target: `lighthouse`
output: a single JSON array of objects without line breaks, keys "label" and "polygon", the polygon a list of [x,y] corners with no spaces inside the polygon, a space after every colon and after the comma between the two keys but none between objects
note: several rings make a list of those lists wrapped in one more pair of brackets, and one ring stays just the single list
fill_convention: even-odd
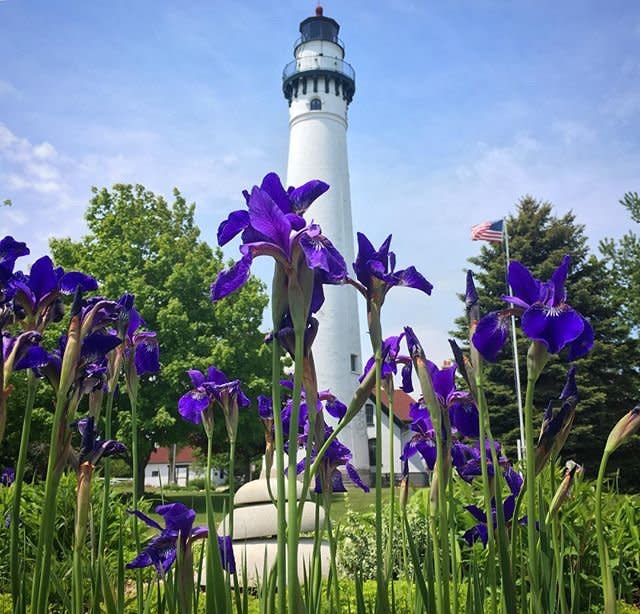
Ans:
[{"label": "lighthouse", "polygon": [[[340,27],[334,19],[324,16],[322,7],[318,6],[314,15],[300,22],[300,36],[294,45],[294,60],[285,66],[283,73],[283,93],[289,104],[289,144],[287,178],[288,185],[298,186],[312,179],[321,179],[330,185],[330,189],[316,201],[307,213],[308,218],[319,224],[323,232],[343,255],[348,267],[354,262],[354,248],[347,149],[347,112],[355,92],[355,71],[345,60],[345,47],[338,36]],[[357,387],[362,366],[361,343],[356,290],[350,286],[327,286],[325,290],[326,301],[316,316],[320,325],[314,345],[314,356],[320,390],[328,388],[347,405]],[[365,412],[360,412],[342,432],[339,439],[353,451],[353,464],[364,477],[370,472]],[[330,424],[331,416],[325,416]]]}]

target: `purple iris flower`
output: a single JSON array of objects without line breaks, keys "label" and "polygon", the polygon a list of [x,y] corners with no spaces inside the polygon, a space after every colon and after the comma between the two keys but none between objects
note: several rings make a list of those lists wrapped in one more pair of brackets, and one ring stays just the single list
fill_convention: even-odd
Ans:
[{"label": "purple iris flower", "polygon": [[178,409],[181,416],[186,420],[195,424],[202,423],[204,413],[216,402],[224,408],[235,404],[241,407],[247,407],[251,402],[242,391],[240,387],[240,380],[228,380],[226,375],[214,366],[209,366],[206,376],[198,370],[193,369],[187,371],[194,388],[181,397],[178,403]]},{"label": "purple iris flower", "polygon": [[[334,438],[323,456],[316,478],[315,487],[315,493],[322,493],[323,484],[328,486],[329,492],[346,492],[342,476],[339,467],[344,466],[349,477],[353,483],[365,492],[369,492],[369,488],[363,481],[356,469],[351,462],[352,458],[352,452],[336,438]],[[301,473],[304,469],[307,459],[304,459],[298,463],[297,468],[298,473]],[[325,441],[333,432],[333,428],[325,425]],[[305,430],[305,434],[302,438],[303,446],[308,435],[308,429],[309,425],[307,424]],[[317,453],[315,449],[311,452],[311,462],[315,459]]]},{"label": "purple iris flower", "polygon": [[[435,394],[442,408],[448,410],[451,426],[460,436],[469,437],[477,437],[479,433],[479,413],[470,393],[457,389],[455,382],[455,376],[457,367],[454,363],[450,367],[439,368],[431,361],[425,360],[431,378]],[[410,379],[411,369],[407,369],[408,375],[407,379],[403,378],[403,382]],[[406,391],[406,384],[402,387]]]},{"label": "purple iris flower", "polygon": [[222,566],[225,570],[232,574],[236,574],[236,563],[233,548],[233,544],[231,536],[227,535],[217,537]]},{"label": "purple iris flower", "polygon": [[60,295],[65,294],[72,294],[78,288],[84,292],[96,290],[98,286],[97,281],[92,277],[80,272],[66,272],[60,267],[55,267],[49,256],[42,256],[31,267],[29,276],[19,272],[15,273],[9,281],[9,286],[14,296],[14,301],[23,308],[27,319],[31,321],[36,329],[42,331],[49,321],[58,321],[62,318],[63,310]]},{"label": "purple iris flower", "polygon": [[[382,379],[394,376],[397,372],[397,363],[399,362],[410,365],[410,358],[407,356],[400,356],[400,344],[406,333],[402,333],[398,336],[391,336],[382,341],[381,352],[382,363],[381,368],[381,373]],[[375,356],[371,356],[368,360],[364,368],[363,374],[360,376],[359,381],[362,382],[370,370],[375,367]],[[404,370],[403,366],[403,389],[406,392],[411,392],[411,390],[405,390],[404,385],[405,381]]]},{"label": "purple iris flower", "polygon": [[134,295],[125,292],[117,301],[121,308],[117,324],[117,331],[125,340],[125,351],[129,359],[133,354],[133,364],[137,375],[154,374],[160,372],[159,347],[156,333],[152,331],[144,331],[139,329],[146,324],[134,306]]},{"label": "purple iris flower", "polygon": [[270,255],[288,272],[297,266],[301,256],[309,269],[323,271],[326,283],[338,283],[346,279],[346,266],[343,258],[327,238],[323,236],[318,225],[312,223],[307,225],[302,215],[308,206],[329,188],[328,184],[316,180],[309,182],[298,188],[285,191],[277,175],[271,172],[264,179],[260,187],[254,186],[250,194],[244,192],[248,210],[233,211],[218,229],[218,242],[221,247],[241,232],[243,244],[239,247],[243,257],[228,270],[221,272],[211,287],[211,299],[215,302],[240,288],[249,278],[251,264],[254,258],[261,255]]},{"label": "purple iris flower", "polygon": [[120,442],[113,440],[102,440],[98,435],[95,425],[95,420],[93,416],[87,416],[76,421],[76,425],[81,436],[80,463],[87,462],[94,466],[99,462],[101,458],[124,454],[127,449],[125,445]]},{"label": "purple iris flower", "polygon": [[[461,461],[455,465],[459,474],[465,481],[470,482],[476,477],[481,476],[481,458],[479,442],[477,442],[472,446],[461,444],[458,448],[458,452],[461,456]],[[498,441],[494,441],[495,450],[503,477],[512,495],[517,496],[522,488],[523,482],[522,476],[511,465],[506,457],[501,454],[501,446]],[[487,472],[490,478],[495,475],[495,470],[489,442],[487,441],[485,445],[487,460]]]},{"label": "purple iris flower", "polygon": [[[341,401],[328,389],[317,392],[316,409],[316,413],[320,412],[324,409],[329,415],[340,421],[346,414],[347,410],[347,406]],[[299,412],[298,430],[305,428],[308,424],[309,408],[304,387],[301,391],[301,400]],[[284,434],[288,436],[289,432],[291,415],[293,404],[292,399],[287,399],[284,404],[281,414]],[[282,387],[290,391],[293,391],[293,381],[284,378],[280,383]]]},{"label": "purple iris flower", "polygon": [[399,271],[395,271],[396,259],[395,254],[389,250],[391,239],[390,234],[377,251],[364,233],[357,233],[358,245],[358,252],[353,268],[360,286],[356,286],[369,299],[374,299],[381,305],[387,292],[393,286],[403,286],[417,289],[430,295],[434,286],[412,266]]},{"label": "purple iris flower", "polygon": [[527,268],[517,261],[513,261],[509,264],[508,277],[509,283],[513,290],[513,296],[502,296],[503,299],[514,307],[502,311],[489,313],[479,321],[472,340],[474,345],[487,360],[494,362],[508,335],[508,317],[513,313],[521,314],[521,324],[523,332],[532,340],[543,344],[550,353],[559,353],[566,345],[569,349],[568,360],[574,360],[586,354],[592,348],[594,340],[593,329],[583,316],[566,303],[567,295],[565,286],[570,260],[570,256],[564,256],[561,264],[554,272],[549,281],[544,282],[535,278]]},{"label": "purple iris flower", "polygon": [[258,395],[257,397],[258,411],[260,418],[264,420],[273,419],[273,407],[272,402],[272,398],[264,395]]},{"label": "purple iris flower", "polygon": [[24,242],[18,242],[13,237],[6,235],[0,242],[0,288],[3,287],[12,275],[17,258],[30,254],[30,251]]},{"label": "purple iris flower", "polygon": [[[517,496],[519,495],[523,485],[523,478],[508,462],[505,457],[500,457],[499,462],[503,463],[503,475],[510,491],[510,495],[503,501],[503,511],[505,522],[508,523],[512,520],[515,509],[515,504]],[[474,517],[479,523],[464,533],[464,539],[471,545],[479,539],[486,546],[488,539],[488,531],[486,514],[483,510],[473,504],[465,507]],[[497,521],[496,502],[494,497],[491,501],[491,515],[494,528],[497,526]],[[493,465],[491,463],[490,448],[488,452],[489,471],[489,475],[494,475]],[[473,449],[474,455],[474,465],[476,460],[479,464],[479,450],[477,447]],[[497,441],[495,443],[497,452],[499,453],[500,447]],[[467,479],[462,473],[462,478]]]},{"label": "purple iris flower", "polygon": [[[488,530],[486,513],[482,509],[475,505],[464,506],[479,523],[465,532],[463,536],[469,545],[472,545],[475,541],[480,540],[486,546],[488,542]],[[512,494],[507,497],[503,502],[503,510],[504,518],[506,523],[510,522],[514,514],[516,497]],[[495,498],[491,500],[491,513],[493,528],[497,527],[497,515]]]},{"label": "purple iris flower", "polygon": [[[75,370],[75,375],[73,385],[75,391],[80,395],[87,394],[105,385],[107,378],[107,363],[106,358],[107,354],[119,346],[123,341],[116,335],[98,331],[90,333],[83,339]],[[40,365],[36,372],[47,379],[54,389],[58,388],[61,373],[62,361],[67,343],[67,335],[62,335],[58,341],[58,347],[47,354],[46,363]]]},{"label": "purple iris flower", "polygon": [[7,487],[13,483],[15,479],[15,469],[11,467],[5,467],[0,474],[0,484]]},{"label": "purple iris flower", "polygon": [[[194,510],[187,507],[181,502],[156,506],[155,512],[163,517],[165,524],[163,529],[158,523],[140,511],[130,511],[130,513],[138,517],[149,526],[160,531],[159,535],[151,539],[135,559],[127,564],[127,568],[141,568],[153,565],[161,577],[166,573],[176,559],[178,546],[185,552],[190,549],[193,541],[208,537],[208,527],[192,527],[196,514]],[[227,537],[217,537],[223,566],[231,573],[235,573],[235,560],[231,540]]]},{"label": "purple iris flower", "polygon": [[2,342],[3,360],[5,367],[5,378],[7,365],[12,365],[9,374],[13,371],[23,370],[29,368],[36,369],[45,365],[48,360],[48,355],[45,349],[39,345],[42,338],[41,334],[35,331],[27,331],[15,337],[12,337],[6,333],[2,335]]},{"label": "purple iris flower", "polygon": [[536,475],[542,470],[549,458],[557,456],[567,439],[574,421],[577,403],[579,398],[575,378],[576,367],[571,367],[568,372],[565,385],[560,396],[561,407],[557,412],[553,413],[552,402],[550,401],[544,414],[541,430],[535,451],[536,461]]}]

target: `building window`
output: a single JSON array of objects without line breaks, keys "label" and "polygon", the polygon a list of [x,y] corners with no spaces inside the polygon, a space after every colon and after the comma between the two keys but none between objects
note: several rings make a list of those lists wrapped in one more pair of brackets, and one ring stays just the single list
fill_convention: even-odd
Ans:
[{"label": "building window", "polygon": [[157,470],[153,470],[151,473],[151,477],[155,478],[159,477],[159,471]]},{"label": "building window", "polygon": [[365,406],[366,421],[366,425],[369,426],[374,426],[374,405],[368,402]]},{"label": "building window", "polygon": [[351,354],[350,357],[350,367],[352,372],[356,373],[360,373],[360,369],[359,358],[357,354]]},{"label": "building window", "polygon": [[372,438],[368,440],[369,462],[370,467],[376,467],[376,439]]},{"label": "building window", "polygon": [[322,106],[321,100],[318,98],[312,98],[310,102],[310,110],[321,110]]}]

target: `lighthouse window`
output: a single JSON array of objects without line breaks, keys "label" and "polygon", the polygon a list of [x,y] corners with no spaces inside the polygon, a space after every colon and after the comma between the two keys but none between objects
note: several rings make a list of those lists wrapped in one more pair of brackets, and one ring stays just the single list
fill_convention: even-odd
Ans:
[{"label": "lighthouse window", "polygon": [[360,371],[360,367],[359,358],[357,354],[351,354],[350,357],[350,363],[351,371],[355,373],[359,373]]},{"label": "lighthouse window", "polygon": [[322,106],[321,100],[318,98],[312,98],[310,102],[310,109],[313,110],[321,110]]},{"label": "lighthouse window", "polygon": [[368,426],[374,426],[374,408],[373,404],[369,403],[365,404],[366,424]]}]

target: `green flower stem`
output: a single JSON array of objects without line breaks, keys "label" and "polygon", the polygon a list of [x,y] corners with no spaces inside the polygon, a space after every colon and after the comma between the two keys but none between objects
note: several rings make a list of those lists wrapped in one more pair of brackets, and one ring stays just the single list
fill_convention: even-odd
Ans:
[{"label": "green flower stem", "polygon": [[[511,559],[509,551],[507,529],[505,520],[502,494],[503,490],[503,477],[501,471],[494,471],[494,493],[489,489],[490,494],[495,496],[497,532],[492,531],[496,542],[501,571],[502,593],[507,612],[515,612],[517,608],[515,588]],[[485,393],[484,382],[484,373],[481,365],[479,365],[476,372],[476,392],[480,417],[481,432],[488,443],[494,468],[500,467],[494,439],[491,429],[490,420]],[[486,446],[482,446],[486,451]]]},{"label": "green flower stem", "polygon": [[[139,457],[138,434],[137,390],[137,377],[134,381],[129,381],[129,397],[131,409],[131,443],[133,478],[133,511],[138,512],[138,497],[140,492],[139,475]],[[143,611],[144,605],[143,582],[141,569],[136,569],[136,599],[139,613]],[[134,536],[137,553],[140,551],[141,544],[139,527],[137,515],[134,515]]]},{"label": "green flower stem", "polygon": [[22,491],[33,411],[38,380],[30,369],[28,375],[28,387],[18,459],[16,467],[11,514],[10,535],[10,555],[11,585],[14,614],[20,614],[26,611],[25,597],[21,590],[22,580],[24,571],[19,564],[19,542],[20,514]]},{"label": "green flower stem", "polygon": [[335,601],[335,611],[342,612],[339,582],[336,563],[337,557],[337,544],[333,533],[330,513],[332,492],[330,490],[331,484],[322,484],[323,496],[326,524],[330,550],[330,562],[331,584]]},{"label": "green flower stem", "polygon": [[42,509],[42,521],[40,529],[36,558],[34,579],[32,590],[31,614],[46,614],[50,587],[51,558],[53,553],[53,542],[55,526],[57,494],[63,469],[66,462],[66,451],[70,438],[69,429],[67,425],[67,414],[74,414],[65,395],[59,393],[53,421],[44,498]]},{"label": "green flower stem", "polygon": [[[95,562],[96,566],[94,572],[94,598],[92,608],[92,614],[98,614],[101,600],[100,589],[101,584],[100,575],[99,562],[104,553],[104,545],[106,533],[108,526],[108,510],[110,494],[110,458],[107,457],[102,459],[103,469],[103,494],[100,515],[100,524],[98,537],[97,556]],[[104,431],[106,440],[112,439],[112,416],[115,393],[115,386],[110,385],[106,400],[105,423]]]},{"label": "green flower stem", "polygon": [[[555,565],[557,588],[559,597],[561,614],[569,614],[564,583],[563,568],[563,551],[560,536],[560,522],[557,512],[552,514],[548,520],[551,524],[552,540]],[[551,493],[556,493],[555,474],[555,459],[551,459],[549,466]]]},{"label": "green flower stem", "polygon": [[[300,531],[303,509],[307,498],[308,490],[311,484],[310,473],[313,447],[319,434],[317,423],[319,412],[308,410],[309,433],[314,435],[307,438],[305,449],[305,461],[302,484],[303,484],[302,491],[303,494],[298,503],[298,531]],[[317,406],[317,391],[315,385],[315,367],[313,361],[312,354],[309,357],[304,359],[303,370],[303,384],[305,388],[306,400],[307,408],[312,408]],[[312,381],[306,383],[304,375],[307,370],[311,370],[312,374]],[[322,435],[324,438],[324,431]]]},{"label": "green flower stem", "polygon": [[376,449],[375,505],[376,549],[376,572],[377,594],[377,604],[383,614],[389,611],[388,598],[386,587],[387,583],[384,567],[383,549],[382,518],[383,511],[382,506],[382,422],[381,395],[381,366],[382,362],[381,347],[377,346],[374,351],[376,380],[375,388],[376,392]]},{"label": "green flower stem", "polygon": [[450,610],[450,591],[449,587],[450,565],[450,557],[448,523],[448,511],[446,491],[448,480],[448,465],[450,454],[448,447],[446,449],[446,453],[449,458],[445,459],[445,443],[442,437],[441,417],[434,425],[436,429],[436,437],[437,459],[436,471],[438,475],[437,492],[438,507],[437,522],[437,531],[439,535],[440,543],[440,549],[442,560],[442,610],[445,614],[449,614]]},{"label": "green flower stem", "polygon": [[449,517],[448,521],[449,527],[449,536],[451,548],[452,582],[453,604],[453,614],[459,614],[459,566],[457,558],[458,549],[456,542],[456,526],[454,490],[454,481],[450,480],[448,486]]},{"label": "green flower stem", "polygon": [[90,505],[90,488],[92,475],[95,467],[89,463],[83,463],[79,469],[78,475],[77,498],[73,554],[72,579],[72,610],[73,614],[82,614],[83,610],[83,584],[82,561],[82,554],[86,539],[86,535]]},{"label": "green flower stem", "polygon": [[488,472],[488,465],[486,451],[486,436],[485,432],[487,408],[483,393],[481,394],[484,385],[480,366],[477,371],[476,378],[477,401],[479,413],[479,439],[482,481],[483,488],[484,504],[487,521],[488,541],[488,553],[487,560],[489,583],[491,591],[491,611],[496,614],[497,610],[497,587],[495,553],[495,537],[491,511],[492,489]]},{"label": "green flower stem", "polygon": [[229,535],[233,537],[234,533],[234,507],[235,485],[235,457],[236,443],[235,438],[230,440],[229,445],[229,466],[228,489],[228,494],[229,506],[228,504],[229,522],[228,531]]},{"label": "green flower stem", "polygon": [[42,514],[34,570],[31,603],[31,614],[46,614],[50,583],[51,558],[53,551],[53,539],[55,527],[56,503],[59,483],[66,460],[66,452],[70,437],[68,423],[76,412],[72,387],[76,372],[76,366],[82,341],[80,313],[77,308],[79,297],[78,292],[74,299],[74,314],[71,318],[68,331],[67,343],[62,360],[60,379],[56,395],[56,405],[52,425]]},{"label": "green flower stem", "polygon": [[389,518],[389,525],[387,545],[385,570],[387,579],[392,579],[393,575],[393,554],[395,499],[394,444],[394,416],[393,393],[393,380],[388,380],[385,386],[385,392],[387,397],[388,407],[389,431],[389,479],[390,495]]},{"label": "green flower stem", "polygon": [[[98,556],[103,554],[105,538],[107,527],[108,509],[110,493],[110,480],[111,476],[110,467],[110,458],[103,458],[103,494],[100,518],[100,523],[98,543]],[[112,437],[112,417],[115,390],[109,390],[106,401],[105,420],[105,425],[104,430],[105,436],[105,440],[110,440]]]},{"label": "green flower stem", "polygon": [[[274,419],[275,447],[276,482],[276,500],[278,529],[277,536],[277,586],[278,612],[284,613],[286,609],[286,551],[285,547],[286,527],[284,459],[284,440],[282,420],[280,408],[281,403],[279,378],[281,371],[281,364],[280,360],[281,350],[275,335],[272,342],[272,402]],[[271,476],[267,475],[269,482]],[[279,324],[274,321],[275,326]]]},{"label": "green flower stem", "polygon": [[375,369],[371,369],[356,390],[345,415],[322,445],[315,459],[308,472],[308,478],[303,484],[303,490],[302,499],[306,498],[311,481],[316,474],[327,449],[340,433],[349,423],[369,397],[375,385]]},{"label": "green flower stem", "polygon": [[213,491],[211,481],[213,450],[213,437],[211,432],[207,429],[207,468],[205,478],[205,491],[208,534],[206,542],[207,555],[206,562],[206,579],[205,608],[206,614],[216,614],[220,612],[226,612],[226,592],[222,575],[221,564],[217,537],[217,533],[212,500]]},{"label": "green flower stem", "polygon": [[299,593],[297,564],[298,560],[298,544],[299,534],[297,529],[298,525],[297,490],[297,463],[296,452],[298,448],[298,425],[300,412],[302,385],[304,342],[304,327],[295,326],[295,355],[293,392],[289,431],[287,488],[287,597],[288,611],[292,613],[299,611],[300,597]]},{"label": "green flower stem", "polygon": [[442,614],[444,611],[442,585],[442,574],[438,530],[436,519],[430,513],[429,524],[429,528],[431,535],[431,539],[433,551],[434,581],[436,604],[436,610],[437,614]]},{"label": "green flower stem", "polygon": [[[432,498],[430,513],[432,517],[430,521],[434,552],[434,571],[436,587],[437,611],[441,614],[449,614],[450,608],[450,591],[449,587],[450,571],[450,559],[447,502],[446,492],[449,474],[450,453],[449,446],[451,439],[451,433],[447,410],[443,411],[434,390],[430,375],[427,369],[425,355],[421,352],[413,358],[425,404],[434,411],[430,411],[436,438],[436,463],[432,480],[430,496],[433,497],[434,481],[435,483],[435,504]],[[442,437],[443,425],[447,433],[447,441]]]},{"label": "green flower stem", "polygon": [[[235,486],[235,464],[236,442],[235,437],[230,439],[229,446],[229,524],[228,531],[233,541],[234,529],[234,508]],[[242,612],[241,604],[240,585],[238,580],[237,571],[234,571],[233,575],[234,583],[234,594],[236,602],[237,611]]]},{"label": "green flower stem", "polygon": [[608,460],[611,453],[605,450],[601,459],[596,485],[595,517],[596,523],[596,536],[597,536],[602,585],[605,610],[605,614],[617,614],[617,607],[614,584],[604,532],[604,527],[602,519],[602,489]]},{"label": "green flower stem", "polygon": [[539,592],[538,571],[538,557],[536,531],[537,514],[536,510],[535,461],[533,430],[533,405],[534,393],[537,377],[533,377],[530,369],[527,385],[524,411],[525,415],[526,469],[526,481],[527,487],[526,492],[528,559],[530,594],[530,611],[537,611],[536,605]]},{"label": "green flower stem", "polygon": [[211,497],[212,497],[211,476],[213,448],[213,440],[211,434],[207,432],[207,460],[205,480],[205,489],[207,522],[208,534],[206,545],[207,550],[206,579],[206,612],[210,614],[216,611],[215,602],[212,588],[214,587],[213,562],[213,558],[216,554],[213,546],[213,542],[217,533],[213,513]]}]

